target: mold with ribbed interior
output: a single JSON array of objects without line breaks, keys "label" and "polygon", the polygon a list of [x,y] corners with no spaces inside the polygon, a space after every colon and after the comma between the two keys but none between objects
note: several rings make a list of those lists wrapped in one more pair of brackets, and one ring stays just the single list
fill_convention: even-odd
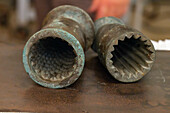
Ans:
[{"label": "mold with ribbed interior", "polygon": [[96,28],[95,34],[96,32],[96,38],[93,45],[93,50],[94,50],[98,53],[99,57],[100,60],[114,78],[122,82],[135,82],[139,80],[145,76],[151,69],[154,63],[155,59],[155,50],[150,40],[140,32],[134,29],[123,24],[123,22],[116,18],[112,17],[107,17],[99,19],[95,23]]},{"label": "mold with ribbed interior", "polygon": [[74,83],[80,76],[83,70],[85,62],[85,56],[84,52],[90,47],[93,41],[94,37],[94,28],[93,23],[91,19],[86,12],[81,9],[80,8],[68,5],[63,5],[65,6],[60,6],[52,10],[47,16],[44,21],[43,28],[32,36],[30,38],[27,42],[24,48],[23,56],[23,60],[24,66],[26,71],[33,80],[40,85],[50,88],[61,88],[66,87]]}]

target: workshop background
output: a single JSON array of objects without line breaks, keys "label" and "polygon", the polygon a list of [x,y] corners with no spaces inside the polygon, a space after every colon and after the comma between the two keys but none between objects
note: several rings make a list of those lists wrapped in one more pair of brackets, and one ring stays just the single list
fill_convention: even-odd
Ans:
[{"label": "workshop background", "polygon": [[[108,113],[112,112],[117,113],[170,113],[170,75],[169,77],[170,69],[170,52],[164,50],[170,50],[170,0],[0,0],[0,111],[23,112],[60,112],[67,113],[71,112],[76,113],[92,113],[96,112],[99,113]],[[90,49],[86,54],[86,65],[80,79],[71,86],[63,89],[50,89],[42,87],[32,81],[25,71],[22,61],[22,54],[24,46],[27,41],[34,33],[40,29],[43,19],[48,12],[56,6],[64,5],[66,4],[78,6],[88,12],[94,21],[100,17],[109,16],[114,16],[120,18],[128,25],[140,31],[146,36],[152,40],[157,50],[163,50],[156,52],[156,61],[150,73],[145,78],[138,82],[130,84],[124,84],[112,79],[112,78],[99,61],[96,54]]]},{"label": "workshop background", "polygon": [[[120,0],[117,4],[111,3],[111,6],[109,2],[113,0],[57,0],[0,0],[0,35],[1,33],[0,42],[3,43],[23,43],[34,33],[39,29],[42,23],[43,19],[48,12],[55,7],[61,5],[68,4],[77,6],[87,11],[94,20],[101,17],[106,16],[114,16],[122,19],[127,24],[143,32],[146,36],[155,41],[169,39],[170,37],[170,33],[169,31],[170,27],[169,22],[170,24],[170,1],[168,0]],[[106,13],[102,11],[103,7]],[[95,2],[100,1],[100,3]],[[117,6],[114,5],[120,4]]]}]

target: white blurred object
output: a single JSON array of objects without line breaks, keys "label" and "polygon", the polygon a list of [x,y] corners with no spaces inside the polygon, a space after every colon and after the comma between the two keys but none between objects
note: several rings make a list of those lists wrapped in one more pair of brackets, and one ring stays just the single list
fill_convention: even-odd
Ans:
[{"label": "white blurred object", "polygon": [[35,20],[36,16],[35,10],[32,8],[31,7],[31,0],[17,0],[17,24],[20,26],[24,26],[31,20]]},{"label": "white blurred object", "polygon": [[153,41],[152,39],[152,42],[156,50],[161,50],[170,51],[170,40],[168,39],[167,39],[164,41],[160,40],[157,42],[158,41]]}]

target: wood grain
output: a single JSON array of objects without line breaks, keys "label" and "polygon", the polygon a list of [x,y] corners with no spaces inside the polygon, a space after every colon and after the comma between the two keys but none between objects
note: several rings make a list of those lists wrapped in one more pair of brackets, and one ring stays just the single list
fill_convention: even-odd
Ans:
[{"label": "wood grain", "polygon": [[121,83],[112,78],[105,68],[100,64],[96,54],[91,50],[86,53],[86,63],[85,68],[82,75],[76,83],[71,86],[64,89],[50,89],[42,87],[33,82],[27,74],[24,69],[22,62],[22,51],[24,46],[23,44],[19,45],[17,44],[9,45],[0,43],[0,111],[13,111],[44,112],[77,113],[143,113],[170,113],[170,52],[157,52],[157,57],[156,62],[151,72],[139,82],[128,84]]}]

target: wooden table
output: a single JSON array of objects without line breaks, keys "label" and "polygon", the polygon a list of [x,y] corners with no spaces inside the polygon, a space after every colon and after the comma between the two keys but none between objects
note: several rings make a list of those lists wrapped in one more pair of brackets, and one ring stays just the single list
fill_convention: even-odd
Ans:
[{"label": "wooden table", "polygon": [[76,83],[71,86],[64,89],[50,89],[42,87],[33,82],[27,74],[24,69],[22,62],[22,51],[24,44],[20,44],[15,45],[11,44],[4,44],[0,43],[0,111],[12,111],[45,112],[78,113],[170,113],[170,52],[157,52],[157,57],[156,62],[151,72],[139,82],[130,84],[124,84],[117,81],[113,79],[107,71],[100,63],[98,59],[96,54],[91,50],[86,53],[86,64],[83,73]]}]

